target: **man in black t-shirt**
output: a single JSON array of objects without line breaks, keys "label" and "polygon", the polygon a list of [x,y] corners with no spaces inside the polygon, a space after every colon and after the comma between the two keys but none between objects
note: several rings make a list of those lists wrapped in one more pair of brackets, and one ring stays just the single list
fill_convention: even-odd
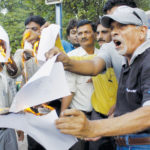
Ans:
[{"label": "man in black t-shirt", "polygon": [[[116,109],[114,114],[115,118],[111,118],[102,120],[90,121],[86,119],[85,115],[81,112],[75,109],[69,110],[64,111],[61,118],[56,121],[56,126],[62,133],[69,134],[73,135],[80,138],[89,138],[107,136],[117,136],[116,140],[118,148],[123,149],[128,149],[133,147],[139,150],[145,148],[150,149],[150,134],[148,129],[150,126],[150,118],[149,120],[150,112],[150,67],[149,63],[150,55],[150,41],[146,40],[147,34],[147,27],[145,23],[147,20],[145,13],[141,9],[135,8],[131,8],[126,6],[118,7],[112,15],[107,15],[102,18],[102,25],[106,27],[110,27],[112,31],[111,31],[112,39],[119,54],[125,56],[120,77],[118,90],[117,101]],[[133,133],[139,133],[137,134],[131,134]]]}]

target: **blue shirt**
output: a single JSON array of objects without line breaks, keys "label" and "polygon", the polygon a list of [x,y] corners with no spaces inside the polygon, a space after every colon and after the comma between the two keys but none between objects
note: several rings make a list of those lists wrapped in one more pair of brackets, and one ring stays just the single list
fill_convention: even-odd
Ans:
[{"label": "blue shirt", "polygon": [[64,49],[66,53],[67,53],[75,49],[73,45],[70,43],[64,40],[61,41],[61,42]]}]

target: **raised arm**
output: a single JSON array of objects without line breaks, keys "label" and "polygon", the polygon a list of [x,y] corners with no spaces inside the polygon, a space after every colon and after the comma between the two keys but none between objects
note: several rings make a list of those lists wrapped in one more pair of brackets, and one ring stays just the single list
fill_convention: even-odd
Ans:
[{"label": "raised arm", "polygon": [[63,63],[64,67],[65,70],[76,73],[83,75],[89,75],[94,76],[98,74],[104,70],[106,66],[105,61],[101,58],[97,56],[98,57],[95,57],[91,60],[84,60],[78,61],[80,60],[74,60],[69,57],[65,54],[59,51],[59,49],[55,47],[55,48],[50,50],[50,51],[45,54],[46,58],[48,59],[59,53],[58,58],[57,56],[57,61],[59,61]]}]

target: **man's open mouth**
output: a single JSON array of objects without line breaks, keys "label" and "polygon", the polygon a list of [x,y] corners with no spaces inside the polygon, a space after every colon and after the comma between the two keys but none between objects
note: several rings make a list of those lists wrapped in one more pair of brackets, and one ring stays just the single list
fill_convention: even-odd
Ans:
[{"label": "man's open mouth", "polygon": [[119,48],[121,45],[121,41],[117,40],[113,40],[113,41],[115,44],[116,48]]}]

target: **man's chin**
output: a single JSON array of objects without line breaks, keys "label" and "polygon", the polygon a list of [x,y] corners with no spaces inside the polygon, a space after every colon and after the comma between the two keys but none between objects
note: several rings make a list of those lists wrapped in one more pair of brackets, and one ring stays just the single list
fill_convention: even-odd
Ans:
[{"label": "man's chin", "polygon": [[99,46],[101,46],[107,42],[100,41],[102,42],[98,42]]}]

